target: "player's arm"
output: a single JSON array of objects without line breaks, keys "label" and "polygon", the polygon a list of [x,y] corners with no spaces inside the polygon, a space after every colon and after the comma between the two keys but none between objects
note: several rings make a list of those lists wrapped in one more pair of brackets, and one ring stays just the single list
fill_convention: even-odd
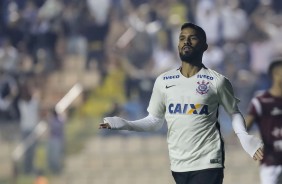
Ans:
[{"label": "player's arm", "polygon": [[247,112],[247,116],[245,118],[247,130],[251,130],[250,129],[255,121],[258,120],[262,113],[262,107],[260,102],[255,96],[251,101],[248,108]]},{"label": "player's arm", "polygon": [[230,82],[226,78],[219,84],[218,88],[218,92],[220,104],[222,105],[231,117],[232,121],[232,126],[234,131],[239,139],[241,144],[243,148],[253,159],[257,160],[261,160],[263,156],[262,151],[262,147],[263,145],[261,140],[252,135],[249,135],[246,128],[246,124],[244,119],[241,113],[238,108],[238,105],[239,101],[234,95],[233,88]]},{"label": "player's arm", "polygon": [[232,126],[234,131],[239,139],[241,144],[243,148],[249,155],[253,157],[254,160],[262,160],[263,156],[262,146],[263,147],[262,141],[253,135],[248,134],[246,127],[246,124],[243,117],[241,113],[236,113],[231,116],[232,118]]},{"label": "player's arm", "polygon": [[248,132],[252,126],[254,122],[255,118],[253,115],[249,114],[246,116],[245,117],[246,128]]},{"label": "player's arm", "polygon": [[100,129],[106,129],[121,130],[140,131],[155,131],[161,128],[163,124],[164,120],[163,118],[159,118],[149,114],[148,116],[144,118],[139,120],[131,121],[126,120],[119,117],[108,117],[104,118],[104,123],[100,124]]}]

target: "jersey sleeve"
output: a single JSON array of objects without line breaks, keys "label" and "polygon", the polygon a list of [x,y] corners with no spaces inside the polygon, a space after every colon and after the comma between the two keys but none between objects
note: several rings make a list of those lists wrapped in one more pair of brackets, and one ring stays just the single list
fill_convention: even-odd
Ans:
[{"label": "jersey sleeve", "polygon": [[237,104],[241,101],[240,100],[234,96],[234,93],[233,88],[230,82],[227,78],[224,77],[222,81],[219,83],[218,90],[219,101],[220,105],[222,105],[228,114],[231,115],[240,112]]},{"label": "jersey sleeve", "polygon": [[164,95],[162,91],[161,85],[162,79],[161,77],[158,77],[155,82],[153,89],[153,90],[147,111],[152,115],[161,118],[163,118],[165,113],[165,100]]}]

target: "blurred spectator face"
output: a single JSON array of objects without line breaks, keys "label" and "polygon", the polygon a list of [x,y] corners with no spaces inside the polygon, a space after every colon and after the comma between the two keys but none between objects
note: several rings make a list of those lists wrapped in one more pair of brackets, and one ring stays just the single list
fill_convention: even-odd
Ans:
[{"label": "blurred spectator face", "polygon": [[179,55],[182,61],[186,61],[185,62],[193,60],[202,56],[203,52],[207,49],[207,46],[201,38],[197,32],[197,31],[192,28],[191,28],[187,27],[189,28],[184,28],[181,32],[179,38],[178,51],[179,49]]},{"label": "blurred spectator face", "polygon": [[273,70],[273,77],[272,77],[275,83],[276,81],[278,83],[281,88],[282,86],[282,65],[279,65],[278,67]]}]

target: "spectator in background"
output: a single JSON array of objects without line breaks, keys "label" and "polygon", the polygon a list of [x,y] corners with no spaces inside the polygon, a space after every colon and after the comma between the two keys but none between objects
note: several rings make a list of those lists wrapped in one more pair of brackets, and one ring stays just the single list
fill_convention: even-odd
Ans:
[{"label": "spectator in background", "polygon": [[200,0],[197,5],[196,18],[196,22],[202,27],[206,30],[207,34],[207,38],[208,38],[207,42],[210,44],[214,44],[215,45],[219,43],[222,35],[218,34],[220,31],[220,14],[219,9],[217,6],[217,4],[211,1],[205,0]]},{"label": "spectator in background", "polygon": [[220,67],[223,63],[225,55],[224,54],[223,49],[218,46],[214,44],[209,44],[209,46],[208,50],[204,53],[203,58],[203,64],[208,67],[212,69],[216,69],[220,68]]},{"label": "spectator in background", "polygon": [[152,38],[146,29],[146,27],[150,21],[148,13],[149,11],[148,6],[143,5],[138,8],[136,12],[131,12],[128,19],[130,25],[133,33],[132,39],[130,40],[128,45],[126,45],[123,51],[126,59],[123,62],[123,66],[126,74],[125,79],[125,84],[126,96],[129,101],[138,95],[138,99],[145,112],[145,108],[151,93],[151,90],[153,83],[152,77],[150,75],[150,71],[152,66],[153,46]]},{"label": "spectator in background", "polygon": [[63,12],[62,13],[62,23],[64,32],[64,36],[66,39],[66,54],[75,55],[81,55],[85,56],[86,54],[86,40],[80,34],[81,29],[80,25],[84,24],[85,14],[81,13],[84,6],[85,7],[84,3],[71,1],[66,4]]},{"label": "spectator in background", "polygon": [[9,40],[4,40],[2,47],[1,49],[0,47],[0,68],[1,68],[7,72],[13,73],[14,75],[18,71],[19,65],[19,55],[17,49],[13,46],[11,44]]},{"label": "spectator in background", "polygon": [[[88,15],[86,24],[83,29],[83,36],[86,38],[87,42],[87,56],[85,68],[86,69],[88,70],[92,68],[92,69],[96,67],[96,69],[100,71],[102,75],[105,70],[104,65],[105,67],[105,50],[108,48],[105,48],[105,43],[109,29],[109,21],[104,24],[98,24],[93,16],[89,15]],[[92,34],[94,30],[95,34]],[[97,66],[92,66],[95,65]]]},{"label": "spectator in background", "polygon": [[32,56],[35,65],[36,64],[40,64],[44,66],[42,71],[49,71],[53,69],[56,63],[56,59],[55,46],[57,42],[58,36],[55,30],[53,29],[52,24],[46,17],[42,17],[38,16],[35,22],[31,27],[30,29],[30,33],[27,44],[28,45],[28,49]]},{"label": "spectator in background", "polygon": [[2,25],[1,23],[1,28],[3,25],[4,29],[4,33],[5,37],[9,39],[11,43],[14,47],[17,47],[20,42],[23,41],[24,37],[24,30],[21,23],[21,18],[18,4],[14,1],[4,1],[3,5],[4,5],[2,10],[3,14],[2,17],[4,20]]},{"label": "spectator in background", "polygon": [[245,32],[246,32],[249,26],[249,20],[247,17],[246,12],[242,9],[240,7],[239,0],[227,0],[225,4],[221,7],[222,30],[222,32],[224,41],[231,42],[229,41],[234,42],[239,41],[245,36]]},{"label": "spectator in background", "polygon": [[15,79],[12,75],[7,72],[6,72],[0,68],[0,118],[2,118],[6,120],[18,118],[18,114],[16,104],[16,100],[19,92],[18,91],[18,85]]},{"label": "spectator in background", "polygon": [[[267,50],[272,50],[271,54],[275,57],[278,57],[282,55],[282,37],[280,33],[281,33],[282,29],[282,23],[281,18],[282,20],[282,15],[280,14],[276,14],[272,7],[273,3],[272,1],[262,1],[260,5],[257,10],[253,13],[252,18],[252,19],[254,23],[254,28],[258,29],[261,32],[266,35],[267,38],[272,45],[272,47]],[[269,61],[271,61],[271,58],[265,62],[269,64]],[[266,67],[263,69],[265,70],[268,68]]]},{"label": "spectator in background", "polygon": [[157,43],[153,50],[153,56],[152,54],[153,63],[151,69],[151,76],[155,78],[156,77],[162,73],[168,70],[173,68],[177,65],[178,65],[176,58],[176,55],[169,49],[169,45],[167,33],[164,31],[159,31],[157,34],[157,39],[156,43]]},{"label": "spectator in background", "polygon": [[62,116],[57,113],[55,109],[51,109],[50,112],[48,119],[49,130],[48,149],[48,163],[50,171],[54,174],[58,174],[62,171],[64,156],[63,158],[64,152],[64,121]]},{"label": "spectator in background", "polygon": [[102,1],[100,0],[87,0],[86,20],[85,25],[83,25],[82,34],[86,38],[87,42],[87,55],[85,69],[90,70],[88,69],[95,68],[92,64],[96,64],[96,68],[101,74],[104,78],[106,74],[105,63],[105,51],[110,48],[106,48],[106,39],[108,35],[110,27],[110,12],[111,5],[109,0]]},{"label": "spectator in background", "polygon": [[[24,85],[20,87],[20,97],[18,102],[18,106],[20,114],[20,128],[23,141],[24,140],[30,136],[33,132],[34,127],[39,123],[39,97],[35,90],[28,84],[24,84]],[[34,170],[34,163],[33,161],[35,156],[36,146],[36,141],[34,144],[30,145],[27,149],[25,153],[24,160],[24,171],[26,174],[30,174],[35,171]]]}]

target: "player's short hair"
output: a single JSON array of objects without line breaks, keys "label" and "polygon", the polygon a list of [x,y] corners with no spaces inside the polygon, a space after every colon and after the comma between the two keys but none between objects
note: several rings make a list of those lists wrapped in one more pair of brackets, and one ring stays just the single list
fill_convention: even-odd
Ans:
[{"label": "player's short hair", "polygon": [[186,22],[187,23],[185,23],[181,26],[181,30],[185,29],[186,28],[191,28],[195,30],[196,30],[199,35],[203,40],[205,43],[206,41],[207,40],[205,31],[199,26],[195,24]]},{"label": "player's short hair", "polygon": [[268,70],[268,74],[271,78],[273,73],[274,68],[279,67],[277,66],[282,66],[282,58],[274,60],[273,61],[269,66]]}]

